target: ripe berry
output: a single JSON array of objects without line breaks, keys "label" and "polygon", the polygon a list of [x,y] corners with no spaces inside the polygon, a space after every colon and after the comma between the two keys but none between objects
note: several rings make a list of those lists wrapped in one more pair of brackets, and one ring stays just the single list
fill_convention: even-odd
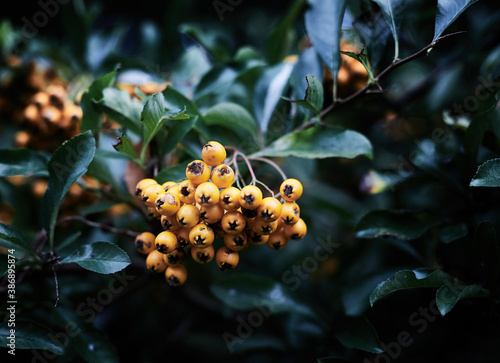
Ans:
[{"label": "ripe berry", "polygon": [[193,246],[191,249],[191,255],[194,260],[199,263],[204,264],[208,263],[209,262],[214,258],[215,252],[213,245],[209,245],[208,247],[204,248],[197,247]]},{"label": "ripe berry", "polygon": [[286,201],[291,202],[295,201],[301,197],[303,190],[302,184],[296,179],[290,178],[289,178],[282,183],[280,187],[280,193],[282,198]]},{"label": "ripe berry", "polygon": [[207,223],[208,224],[214,224],[218,222],[222,219],[223,216],[225,211],[223,207],[222,207],[220,203],[214,204],[216,205],[201,206],[199,212],[200,210],[200,219]]},{"label": "ripe berry", "polygon": [[269,239],[269,235],[264,235],[260,233],[259,233],[252,229],[251,231],[247,231],[247,241],[255,245],[261,245],[265,244],[268,240]]},{"label": "ripe berry", "polygon": [[281,214],[280,219],[286,225],[291,225],[297,223],[300,217],[300,208],[298,204],[294,202],[286,202],[282,204],[282,210]]},{"label": "ripe berry", "polygon": [[195,193],[195,201],[201,206],[214,205],[219,202],[220,193],[218,187],[214,184],[210,182],[204,182],[197,187]]},{"label": "ripe berry", "polygon": [[146,259],[146,265],[147,269],[156,273],[160,273],[165,271],[167,267],[167,265],[164,260],[163,258],[163,254],[157,251],[158,250],[152,250],[148,255]]},{"label": "ripe berry", "polygon": [[160,221],[162,226],[164,230],[173,232],[178,230],[178,229],[182,227],[180,226],[177,220],[176,215],[169,215],[171,216],[162,215]]},{"label": "ripe berry", "polygon": [[267,222],[259,218],[256,218],[253,224],[253,227],[256,232],[265,235],[269,235],[277,230],[278,226],[278,221]]},{"label": "ripe berry", "polygon": [[288,242],[288,238],[285,233],[284,229],[280,229],[269,235],[269,238],[267,242],[267,246],[275,250],[280,250],[284,248],[287,244]]},{"label": "ripe berry", "polygon": [[178,246],[182,248],[191,247],[191,245],[189,239],[189,234],[191,230],[191,228],[181,228],[174,232],[176,233],[177,238]]},{"label": "ripe berry", "polygon": [[211,141],[203,146],[201,154],[203,159],[208,165],[212,166],[216,166],[222,163],[225,159],[227,154],[225,149],[223,145],[216,141]]},{"label": "ripe berry", "polygon": [[257,209],[257,216],[263,220],[269,222],[277,220],[280,216],[282,212],[282,205],[279,200],[273,197],[267,197],[262,200],[261,205]]},{"label": "ripe berry", "polygon": [[156,182],[156,180],[150,178],[146,178],[141,180],[137,183],[136,188],[135,195],[137,195],[137,196],[141,195],[143,190],[147,187],[151,185],[155,185],[159,183]]},{"label": "ripe berry", "polygon": [[167,267],[165,271],[165,276],[168,284],[173,287],[176,287],[181,285],[184,284],[187,278],[187,271],[185,267],[181,264],[176,264],[178,265],[172,265]]},{"label": "ripe berry", "polygon": [[161,215],[165,215],[170,216],[176,214],[180,207],[180,201],[177,195],[168,192],[158,196],[155,202],[155,208]]},{"label": "ripe berry", "polygon": [[195,186],[208,181],[210,177],[210,167],[204,162],[200,160],[195,160],[188,164],[186,171],[186,176],[189,181]]},{"label": "ripe berry", "polygon": [[194,246],[200,248],[204,248],[212,245],[215,238],[215,235],[212,229],[204,223],[199,223],[190,230],[189,237],[190,243]]},{"label": "ripe berry", "polygon": [[144,232],[140,234],[135,238],[135,247],[138,252],[145,255],[149,254],[151,251],[155,250],[155,236],[153,233],[149,232]]},{"label": "ripe berry", "polygon": [[163,254],[167,254],[172,252],[172,251],[176,249],[178,244],[176,235],[173,233],[168,231],[165,231],[161,232],[156,236],[155,243],[157,251]]},{"label": "ripe berry", "polygon": [[246,220],[242,213],[238,211],[228,212],[222,217],[221,222],[221,226],[224,231],[229,234],[237,234],[244,231],[246,224]]},{"label": "ripe berry", "polygon": [[226,247],[227,246],[223,246],[218,249],[215,258],[216,258],[216,262],[219,267],[222,271],[233,269],[236,267],[239,261],[239,253]]},{"label": "ripe berry", "polygon": [[239,197],[240,199],[240,191],[238,188],[234,187],[230,187],[223,189],[220,193],[220,197],[219,199],[221,204],[224,208],[225,209],[230,212],[232,211],[236,211],[240,206]]},{"label": "ripe berry", "polygon": [[261,190],[257,187],[253,185],[247,185],[241,189],[239,201],[242,208],[250,209],[254,209],[258,208],[261,203],[263,198]]},{"label": "ripe berry", "polygon": [[161,185],[164,189],[166,193],[170,188],[175,186],[176,184],[177,186],[177,183],[173,181],[168,181],[164,183]]},{"label": "ripe berry", "polygon": [[176,217],[178,223],[181,227],[186,228],[191,228],[198,224],[200,217],[200,210],[194,205],[190,204],[186,204],[181,206],[177,212]]},{"label": "ripe berry", "polygon": [[286,235],[289,239],[297,240],[301,239],[306,235],[307,231],[307,226],[305,222],[300,217],[296,224],[291,225],[287,225],[285,226],[284,231]]},{"label": "ripe berry", "polygon": [[183,180],[179,185],[179,198],[181,202],[189,204],[195,203],[195,193],[196,187],[188,180]]},{"label": "ripe berry", "polygon": [[225,234],[224,238],[224,242],[225,246],[234,251],[240,251],[246,248],[247,246],[247,236],[245,232],[240,232],[242,233],[234,234]]},{"label": "ripe berry", "polygon": [[158,184],[157,183],[148,186],[143,189],[141,195],[142,200],[146,205],[147,206],[153,208],[155,207],[155,202],[159,195],[165,194],[165,193],[164,189]]},{"label": "ripe berry", "polygon": [[222,164],[217,166],[212,170],[211,179],[214,184],[219,188],[223,189],[229,187],[233,184],[234,178],[234,172],[232,168],[224,164]]},{"label": "ripe berry", "polygon": [[163,255],[164,260],[167,265],[174,265],[182,263],[185,257],[185,253],[183,248],[178,247],[171,252]]}]

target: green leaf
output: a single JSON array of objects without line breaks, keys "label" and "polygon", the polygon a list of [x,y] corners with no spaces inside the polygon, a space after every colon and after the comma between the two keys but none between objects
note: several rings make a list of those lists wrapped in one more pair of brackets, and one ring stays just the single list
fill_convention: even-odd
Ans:
[{"label": "green leaf", "polygon": [[15,227],[11,225],[0,222],[0,246],[3,246],[7,248],[20,249],[24,251],[28,252],[32,254],[34,253],[25,238],[19,230]]},{"label": "green leaf", "polygon": [[163,92],[164,97],[166,105],[169,109],[177,109],[181,110],[185,108],[188,115],[193,116],[199,116],[200,114],[196,104],[186,97],[181,93],[172,87],[168,86]]},{"label": "green leaf", "polygon": [[369,64],[369,60],[364,47],[363,50],[359,53],[352,52],[348,51],[341,51],[341,53],[350,57],[360,62],[364,67],[368,74],[369,79],[368,80],[369,84],[374,84],[375,82],[374,78],[373,73]]},{"label": "green leaf", "polygon": [[322,79],[324,71],[322,62],[318,55],[312,47],[308,47],[299,57],[297,62],[294,66],[290,80],[293,91],[292,96],[297,99],[302,98],[306,93],[306,91],[309,86],[305,76],[310,75],[314,75],[318,79]]},{"label": "green leaf", "polygon": [[112,168],[114,161],[113,159],[104,157],[96,154],[90,165],[88,167],[87,175],[93,177],[102,182],[110,186],[117,196],[119,196],[121,201],[128,202],[131,198],[130,194],[127,189],[124,185],[120,183],[119,178],[120,176],[115,173]]},{"label": "green leaf", "polygon": [[449,243],[466,236],[468,232],[467,225],[462,223],[462,224],[451,225],[445,226],[439,230],[439,238],[442,243]]},{"label": "green leaf", "polygon": [[186,165],[178,164],[177,165],[171,166],[166,168],[159,172],[155,178],[155,179],[158,183],[162,184],[168,181],[173,181],[178,182],[182,181],[186,179]]},{"label": "green leaf", "polygon": [[437,0],[437,10],[435,22],[435,31],[433,40],[436,40],[457,18],[471,5],[478,1],[476,0]]},{"label": "green leaf", "polygon": [[368,213],[361,218],[354,228],[354,232],[358,238],[375,238],[383,236],[392,236],[404,240],[410,240],[415,239],[421,236],[431,227],[439,223],[435,217],[429,214],[422,212],[417,213],[392,210],[377,210]]},{"label": "green leaf", "polygon": [[209,125],[216,125],[226,127],[245,138],[251,135],[255,138],[257,135],[257,122],[249,111],[243,107],[237,104],[229,102],[223,102],[210,107],[203,116],[205,123]]},{"label": "green leaf", "polygon": [[297,19],[306,3],[306,0],[298,0],[293,3],[283,19],[278,25],[269,32],[266,41],[265,50],[266,58],[270,64],[274,64],[283,60],[289,53],[290,47],[294,39],[292,32]]},{"label": "green leaf", "polygon": [[196,116],[188,120],[179,120],[175,121],[168,131],[166,139],[161,140],[162,150],[163,154],[166,154],[174,150],[177,146],[191,130],[196,124],[199,118]]},{"label": "green leaf", "polygon": [[288,62],[282,62],[268,68],[262,73],[255,86],[253,102],[253,111],[262,132],[266,133],[274,111],[279,102],[284,91],[287,86],[295,64]]},{"label": "green leaf", "polygon": [[370,304],[372,307],[375,302],[389,294],[401,290],[417,288],[435,288],[440,287],[447,281],[451,281],[453,280],[450,275],[440,270],[429,271],[413,270],[403,270],[398,272],[391,278],[381,283],[374,289],[370,295]]},{"label": "green leaf", "polygon": [[107,74],[96,79],[90,86],[88,90],[88,95],[89,93],[90,98],[93,102],[98,103],[102,102],[104,98],[104,92],[103,94],[104,89],[113,86],[117,73],[117,69]]},{"label": "green leaf", "polygon": [[354,318],[349,321],[345,329],[335,335],[336,338],[346,347],[365,351],[377,354],[385,352],[381,347],[381,343],[377,334],[374,328],[364,316],[362,317]]},{"label": "green leaf", "polygon": [[384,17],[390,28],[393,35],[395,46],[395,53],[394,58],[395,60],[399,58],[399,45],[398,34],[399,26],[402,18],[403,17],[399,15],[403,13],[403,6],[406,0],[373,0],[380,8]]},{"label": "green leaf", "polygon": [[470,187],[500,187],[500,158],[495,159],[491,159],[480,165],[475,175],[472,179],[470,183]]},{"label": "green leaf", "polygon": [[89,130],[64,142],[53,154],[48,166],[49,172],[49,177],[48,186],[42,201],[44,222],[44,228],[48,231],[49,235],[50,247],[53,247],[55,225],[60,205],[70,186],[86,172],[89,165],[93,159],[96,147],[95,139]]},{"label": "green leaf", "polygon": [[340,47],[341,27],[346,5],[346,0],[331,1],[315,0],[309,0],[309,8],[305,14],[305,25],[308,36],[311,40],[314,48],[320,57],[332,73],[334,82],[334,99],[336,99],[337,80],[337,76],[341,61],[340,54]]},{"label": "green leaf", "polygon": [[99,103],[100,108],[113,120],[122,126],[139,135],[141,134],[141,113],[143,106],[141,102],[135,98],[132,98],[127,91],[116,88],[109,87],[102,90],[103,98]]},{"label": "green leaf", "polygon": [[18,175],[33,176],[48,176],[47,166],[49,158],[46,154],[30,149],[0,149],[0,177],[4,177]]},{"label": "green leaf", "polygon": [[124,250],[112,243],[106,242],[94,242],[94,243],[83,245],[78,248],[71,254],[59,262],[62,263],[76,263],[82,267],[91,271],[103,274],[110,274],[121,270],[128,266],[131,262],[129,257]]},{"label": "green leaf", "polygon": [[135,151],[134,147],[125,134],[122,133],[120,137],[117,138],[118,142],[112,145],[114,149],[125,155],[131,160],[139,165],[143,166],[141,161],[137,155],[136,151]]},{"label": "green leaf", "polygon": [[477,157],[485,134],[490,129],[494,119],[494,114],[490,112],[484,112],[474,117],[469,125],[465,133],[463,143],[468,162],[475,165],[477,161]]},{"label": "green leaf", "polygon": [[490,296],[490,291],[479,286],[475,285],[462,286],[460,285],[458,286],[450,284],[445,284],[438,289],[436,295],[436,300],[437,306],[442,316],[443,316],[450,312],[457,303],[461,300],[471,298],[484,298]]},{"label": "green leaf", "polygon": [[217,281],[210,286],[211,291],[221,302],[234,309],[239,310],[247,310],[266,309],[271,313],[278,313],[291,312],[306,316],[318,320],[319,318],[309,305],[301,302],[290,291],[287,287],[280,283],[270,279],[251,275],[233,275],[232,277]]},{"label": "green leaf", "polygon": [[[56,333],[47,327],[37,322],[26,320],[17,320],[15,327],[15,349],[42,349],[50,351],[58,355],[64,355],[64,347],[55,343],[51,337],[54,337]],[[10,341],[9,337],[12,327],[8,327],[8,322],[6,321],[0,324],[0,346],[5,347],[9,347]]]},{"label": "green leaf", "polygon": [[353,158],[362,155],[372,158],[372,147],[370,141],[364,136],[357,132],[343,129],[339,127],[312,127],[305,130],[292,132],[274,141],[264,149],[251,156],[258,156],[279,157],[292,156],[304,158],[325,158],[334,157]]},{"label": "green leaf", "polygon": [[178,120],[191,118],[186,113],[186,108],[180,111],[174,112],[170,112],[164,96],[163,93],[156,93],[148,99],[141,114],[141,118],[143,125],[143,145],[141,153],[141,160],[144,161],[146,148],[162,126],[165,121],[170,120]]},{"label": "green leaf", "polygon": [[285,97],[281,97],[284,99],[291,102],[296,103],[302,106],[312,110],[318,114],[320,113],[323,107],[324,98],[323,97],[323,86],[321,82],[313,75],[306,75],[306,80],[308,85],[306,90],[304,100],[292,100]]}]

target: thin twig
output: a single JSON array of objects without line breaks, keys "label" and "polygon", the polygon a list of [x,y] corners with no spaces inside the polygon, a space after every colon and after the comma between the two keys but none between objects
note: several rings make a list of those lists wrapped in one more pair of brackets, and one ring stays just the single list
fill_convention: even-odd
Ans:
[{"label": "thin twig", "polygon": [[60,298],[59,293],[59,287],[57,275],[55,269],[54,264],[51,265],[51,266],[54,276],[55,283],[56,289],[56,301],[54,306],[57,307],[58,302]]},{"label": "thin twig", "polygon": [[[466,33],[466,31],[459,31],[441,36],[426,46],[415,53],[405,58],[396,60],[394,61],[377,75],[374,79],[376,85],[379,85],[379,81],[389,73],[395,69],[405,64],[426,54],[428,50],[434,47],[437,43],[446,38],[460,34]],[[338,99],[327,107],[320,113],[321,119],[333,110],[361,96],[369,91],[372,86],[371,84],[366,84],[363,88],[343,99]],[[297,128],[296,131],[304,130],[313,126],[316,124],[315,119],[312,119]]]},{"label": "thin twig", "polygon": [[56,224],[57,225],[70,221],[79,221],[84,223],[92,227],[96,227],[109,232],[120,234],[125,234],[129,236],[135,237],[139,235],[140,233],[132,230],[124,229],[117,228],[109,225],[97,222],[91,221],[81,216],[76,215],[72,216],[64,217],[58,220]]},{"label": "thin twig", "polygon": [[275,168],[280,174],[284,181],[285,180],[287,179],[286,175],[282,169],[273,161],[269,159],[260,157],[248,157],[248,159],[258,161],[264,162],[269,164]]}]

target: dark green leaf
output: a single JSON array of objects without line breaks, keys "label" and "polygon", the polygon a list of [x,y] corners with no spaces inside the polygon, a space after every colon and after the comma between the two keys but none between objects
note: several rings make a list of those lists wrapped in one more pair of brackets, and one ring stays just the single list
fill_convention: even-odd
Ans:
[{"label": "dark green leaf", "polygon": [[496,159],[491,159],[480,165],[475,175],[471,181],[469,186],[476,187],[500,187],[500,158]]},{"label": "dark green leaf", "polygon": [[288,98],[282,97],[291,102],[293,102],[310,109],[317,113],[321,112],[323,105],[324,100],[323,95],[323,86],[321,82],[313,75],[306,75],[306,80],[308,85],[306,90],[304,100],[292,100]]},{"label": "dark green leaf", "polygon": [[256,138],[257,134],[257,122],[248,110],[237,104],[229,102],[223,102],[213,106],[207,110],[203,117],[206,124],[211,125],[217,125],[225,127],[244,137],[251,135]]},{"label": "dark green leaf", "polygon": [[161,140],[160,144],[162,145],[162,152],[165,154],[169,153],[177,147],[178,143],[182,141],[187,133],[195,126],[198,120],[198,115],[188,120],[179,120],[175,121],[168,131],[166,139]]},{"label": "dark green leaf", "polygon": [[299,57],[297,62],[295,65],[290,78],[290,83],[293,90],[293,97],[297,99],[303,97],[306,93],[306,91],[309,85],[305,77],[310,74],[315,76],[318,79],[322,79],[324,71],[321,60],[315,51],[314,48],[310,47],[303,52]]},{"label": "dark green leaf", "polygon": [[289,81],[294,66],[295,65],[289,62],[282,62],[266,69],[259,78],[255,86],[254,93],[253,106],[254,114],[260,126],[260,130],[264,133],[266,133],[274,111]]},{"label": "dark green leaf", "polygon": [[[35,263],[31,260],[25,259],[16,259],[14,264],[15,266],[14,268],[17,274],[20,270],[27,266],[31,266]],[[4,258],[4,259],[0,260],[0,277],[6,274],[9,270],[9,266],[8,259]]]},{"label": "dark green leaf", "polygon": [[442,316],[443,316],[450,312],[457,303],[461,300],[471,298],[482,298],[489,297],[490,291],[479,286],[475,285],[458,285],[451,283],[441,286],[437,291],[436,296],[436,300],[437,306]]},{"label": "dark green leaf", "polygon": [[370,141],[363,135],[355,131],[343,129],[339,127],[312,127],[305,130],[292,132],[276,140],[264,149],[251,156],[266,156],[270,157],[285,156],[292,156],[304,158],[327,158],[332,157],[353,158],[362,155],[372,158],[372,147]]},{"label": "dark green leaf", "polygon": [[195,91],[194,98],[197,102],[203,98],[209,95],[216,94],[227,94],[236,80],[238,76],[238,72],[231,68],[226,66],[218,65],[219,66],[214,66],[211,70],[207,72],[196,86]]},{"label": "dark green leaf", "polygon": [[47,163],[48,165],[49,157],[45,154],[34,150],[26,149],[2,149],[0,152],[0,177],[4,177],[18,175],[23,175],[28,176],[32,175],[37,176],[48,176]]},{"label": "dark green leaf", "polygon": [[200,114],[197,107],[195,103],[190,100],[178,91],[170,86],[163,91],[164,98],[166,105],[170,109],[177,109],[181,110],[185,108],[188,114],[192,117],[201,115]]},{"label": "dark green leaf", "polygon": [[107,74],[96,79],[90,86],[88,90],[88,95],[89,93],[90,98],[93,102],[98,103],[102,102],[104,97],[104,93],[103,92],[105,88],[111,87],[114,83],[117,74],[116,70]]},{"label": "dark green leaf", "polygon": [[80,104],[83,114],[80,127],[82,132],[90,131],[94,132],[97,138],[98,131],[101,127],[103,118],[102,113],[92,99],[89,92],[85,92],[82,96]]},{"label": "dark green leaf", "polygon": [[61,263],[76,263],[86,269],[103,274],[110,274],[122,270],[130,264],[130,259],[126,252],[114,244],[107,242],[96,242],[89,244],[80,246],[77,250],[65,258],[61,260]]},{"label": "dark green leaf", "polygon": [[93,177],[102,182],[110,186],[117,196],[119,196],[122,201],[127,202],[129,201],[131,197],[129,193],[124,186],[119,180],[120,176],[113,172],[112,165],[115,161],[113,159],[104,157],[99,155],[95,155],[93,160],[88,167],[87,175]]},{"label": "dark green leaf", "polygon": [[143,124],[143,145],[141,153],[141,160],[144,160],[145,151],[150,142],[162,126],[165,121],[170,120],[181,120],[191,118],[186,113],[186,107],[183,110],[169,111],[168,106],[165,100],[163,93],[156,93],[149,98],[145,105],[141,115],[141,119]]},{"label": "dark green leaf", "polygon": [[[17,320],[15,327],[15,349],[42,349],[50,351],[58,355],[64,354],[64,347],[56,343],[51,337],[55,336],[56,333],[47,327],[37,322],[24,320]],[[9,347],[10,342],[9,335],[11,334],[10,330],[14,328],[8,327],[8,322],[0,323],[0,346],[5,347]],[[4,352],[5,355],[8,352]]]},{"label": "dark green leaf", "polygon": [[394,59],[399,59],[399,45],[398,34],[399,26],[401,22],[402,18],[403,8],[405,0],[373,0],[380,8],[384,17],[390,28],[393,35],[395,46],[395,54]]},{"label": "dark green leaf", "polygon": [[116,88],[109,87],[102,90],[103,98],[99,105],[102,110],[113,120],[124,127],[139,135],[141,134],[141,112],[143,107],[140,101],[135,98],[132,98],[127,91]]},{"label": "dark green leaf", "polygon": [[485,134],[491,127],[492,122],[493,118],[493,114],[489,112],[485,112],[476,116],[471,122],[466,131],[464,138],[464,148],[469,161],[471,164],[475,164],[477,160],[477,156]]},{"label": "dark green leaf", "polygon": [[43,199],[44,215],[44,226],[49,234],[51,248],[54,240],[54,232],[56,220],[60,206],[70,186],[86,172],[89,165],[93,159],[96,147],[95,140],[90,131],[87,131],[63,143],[54,153],[48,165],[49,173],[49,177],[48,186]]},{"label": "dark green leaf", "polygon": [[474,237],[474,260],[476,267],[476,272],[481,275],[485,282],[493,283],[500,278],[500,248],[497,240],[496,231],[492,224],[488,222],[481,222],[476,229]]},{"label": "dark green leaf", "polygon": [[141,161],[138,157],[133,145],[132,144],[126,136],[122,133],[120,137],[117,138],[118,142],[115,144],[113,144],[113,146],[116,150],[125,155],[131,160],[140,165],[142,165]]},{"label": "dark green leaf", "polygon": [[27,252],[33,253],[28,243],[25,239],[21,232],[15,227],[11,225],[0,222],[0,245],[9,248],[17,249],[21,249]]},{"label": "dark green leaf", "polygon": [[359,318],[354,318],[349,321],[345,329],[335,335],[335,336],[345,347],[350,348],[358,349],[372,353],[376,353],[377,354],[385,351],[381,348],[381,343],[374,328],[365,317],[357,317]]},{"label": "dark green leaf", "polygon": [[296,0],[291,6],[283,20],[274,28],[269,33],[266,40],[266,47],[265,51],[267,60],[272,64],[282,61],[288,54],[289,56],[290,47],[294,39],[292,32],[297,19],[303,8],[306,3],[306,0]]},{"label": "dark green leaf", "polygon": [[434,36],[433,40],[436,40],[459,16],[471,5],[478,1],[476,0],[438,0],[437,2],[438,4],[436,17],[435,22],[435,29]]},{"label": "dark green leaf", "polygon": [[445,226],[440,230],[439,235],[440,241],[444,243],[449,243],[466,236],[468,232],[468,230],[466,224],[459,224],[455,225],[451,225]]},{"label": "dark green leaf", "polygon": [[311,40],[314,48],[328,68],[332,73],[334,81],[334,97],[336,97],[337,76],[341,61],[340,54],[340,41],[342,20],[344,16],[346,0],[331,1],[315,0],[309,0],[309,8],[305,14],[305,23],[307,34]]},{"label": "dark green leaf", "polygon": [[411,270],[404,270],[398,272],[391,278],[379,284],[373,291],[370,296],[370,303],[372,307],[375,302],[389,294],[401,290],[417,288],[435,288],[440,287],[447,281],[453,281],[451,276],[440,270],[429,271]]},{"label": "dark green leaf", "polygon": [[382,236],[392,236],[400,239],[407,240],[415,239],[421,236],[431,227],[438,223],[435,217],[426,213],[417,213],[389,210],[377,210],[364,215],[354,228],[357,238],[376,238]]},{"label": "dark green leaf", "polygon": [[309,306],[299,301],[298,298],[291,294],[290,290],[280,283],[270,279],[248,275],[233,275],[232,277],[217,281],[209,287],[211,292],[223,303],[234,309],[241,310],[247,310],[266,309],[271,313],[277,313],[292,312],[316,319],[320,319]]},{"label": "dark green leaf", "polygon": [[155,178],[155,179],[158,183],[162,184],[168,181],[172,181],[179,182],[186,179],[186,165],[178,164],[177,165],[168,167],[159,172]]},{"label": "dark green leaf", "polygon": [[369,62],[368,57],[365,51],[365,49],[364,49],[359,53],[358,53],[347,51],[341,51],[341,53],[350,57],[356,60],[362,64],[367,72],[369,77],[369,83],[373,84],[375,81],[374,82],[374,78]]}]

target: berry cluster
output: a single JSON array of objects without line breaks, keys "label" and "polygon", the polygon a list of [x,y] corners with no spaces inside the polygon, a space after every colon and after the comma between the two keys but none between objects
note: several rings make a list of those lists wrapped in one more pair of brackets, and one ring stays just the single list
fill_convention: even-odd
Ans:
[{"label": "berry cluster", "polygon": [[[306,223],[300,217],[300,208],[296,201],[302,195],[303,189],[301,183],[295,179],[285,179],[280,187],[281,200],[274,196],[264,197],[262,191],[255,185],[246,185],[240,189],[232,185],[235,180],[235,173],[230,165],[224,164],[227,155],[224,146],[214,140],[204,145],[201,152],[202,160],[194,160],[186,166],[186,179],[179,183],[169,181],[161,185],[153,179],[143,179],[136,185],[136,193],[152,213],[158,216],[164,230],[155,236],[152,232],[143,232],[135,239],[136,250],[147,255],[146,264],[148,269],[158,273],[165,273],[168,283],[173,286],[182,285],[186,280],[187,272],[182,263],[188,253],[198,263],[205,264],[214,259],[221,270],[235,269],[239,261],[239,252],[253,245],[266,245],[272,249],[279,250],[285,247],[289,239],[298,240],[303,238],[307,231]],[[218,236],[224,244],[215,251],[214,242]]]}]

